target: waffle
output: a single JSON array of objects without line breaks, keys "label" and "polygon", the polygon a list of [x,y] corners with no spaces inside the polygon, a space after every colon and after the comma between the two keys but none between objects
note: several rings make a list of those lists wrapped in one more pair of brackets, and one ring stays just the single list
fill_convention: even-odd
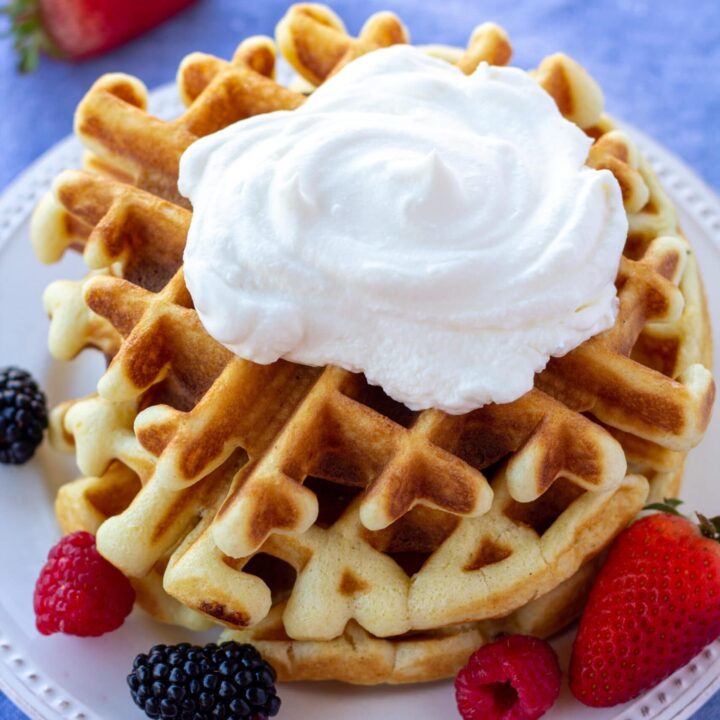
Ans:
[{"label": "waffle", "polygon": [[[613,171],[621,186],[631,231],[616,281],[621,306],[616,326],[549,364],[529,393],[510,404],[486,406],[462,416],[410,411],[359,376],[334,367],[312,368],[281,361],[265,367],[237,358],[203,331],[182,273],[182,253],[192,213],[175,190],[179,157],[194,139],[252,114],[299,107],[305,97],[274,82],[275,46],[269,38],[250,38],[229,62],[196,52],[182,62],[178,75],[179,92],[189,109],[177,120],[166,123],[146,113],[146,91],[137,79],[115,74],[97,81],[78,108],[75,131],[88,149],[84,171],[65,171],[36,209],[31,234],[38,257],[52,263],[70,247],[81,251],[91,272],[84,280],[55,282],[45,293],[52,355],[68,360],[86,347],[98,348],[111,360],[95,395],[61,404],[51,415],[52,444],[75,454],[82,478],[61,488],[56,507],[62,529],[96,531],[100,551],[134,581],[140,604],[158,619],[199,630],[219,622],[228,636],[253,642],[275,663],[283,679],[335,679],[363,683],[423,681],[451,675],[476,646],[505,631],[552,634],[578,613],[598,556],[650,498],[677,494],[686,452],[702,438],[714,399],[707,311],[695,257],[679,230],[672,206],[634,144],[603,115],[601,91],[582,68],[563,54],[546,58],[534,73],[565,115],[596,139],[587,163]],[[295,5],[278,26],[277,46],[310,86],[318,85],[358,55],[408,38],[402,22],[390,13],[377,14],[354,39],[330,10],[320,5]],[[507,63],[511,48],[503,30],[487,23],[475,30],[465,51],[431,48],[470,73],[481,61]]]}]

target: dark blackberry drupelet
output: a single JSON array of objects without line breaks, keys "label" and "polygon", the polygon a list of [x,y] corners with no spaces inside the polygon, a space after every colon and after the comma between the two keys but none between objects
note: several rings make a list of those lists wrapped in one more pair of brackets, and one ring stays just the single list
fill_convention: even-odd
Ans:
[{"label": "dark blackberry drupelet", "polygon": [[252,645],[227,642],[220,645],[210,644],[204,647],[194,646],[187,643],[171,646],[157,645],[147,654],[138,654],[133,665],[133,670],[127,679],[134,702],[151,718],[182,720],[265,720],[278,714],[281,702],[276,694],[275,683],[276,675],[271,665],[265,661]]},{"label": "dark blackberry drupelet", "polygon": [[42,440],[44,431],[48,423],[47,405],[45,396],[29,373],[15,367],[0,368],[0,464],[23,464],[31,458]]}]

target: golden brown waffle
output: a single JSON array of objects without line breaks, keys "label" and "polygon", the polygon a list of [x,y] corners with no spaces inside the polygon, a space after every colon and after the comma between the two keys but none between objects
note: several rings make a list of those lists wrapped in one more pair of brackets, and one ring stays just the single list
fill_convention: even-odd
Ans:
[{"label": "golden brown waffle", "polygon": [[212,133],[234,122],[259,113],[297,108],[304,100],[303,96],[285,88],[256,70],[258,56],[264,53],[265,47],[258,42],[248,57],[242,45],[233,63],[225,63],[204,89],[201,102],[194,103],[184,115],[172,122],[164,122],[147,114],[147,89],[138,79],[122,74],[109,74],[99,79],[78,107],[75,118],[75,132],[90,153],[86,162],[91,168],[135,184],[156,194],[182,204],[186,202],[178,193],[176,184],[179,160],[185,149],[199,137]]},{"label": "golden brown waffle", "polygon": [[574,575],[549,593],[532,601],[508,617],[497,620],[452,626],[386,639],[375,638],[351,620],[341,636],[329,641],[297,641],[290,638],[285,631],[283,621],[284,603],[277,604],[259,625],[243,631],[225,631],[220,639],[253,643],[276,669],[280,680],[321,680],[331,678],[354,684],[402,683],[423,682],[454,676],[477,648],[503,633],[517,633],[548,637],[565,627],[569,617],[575,617],[581,610],[583,601],[593,581],[597,563],[590,562]]},{"label": "golden brown waffle", "polygon": [[[447,627],[382,639],[374,637],[352,620],[340,636],[330,641],[295,641],[287,635],[282,621],[286,603],[281,599],[275,603],[265,619],[255,626],[243,631],[226,631],[221,638],[253,643],[275,667],[281,680],[312,680],[330,677],[355,684],[400,683],[428,681],[453,675],[476,648],[503,632],[550,636],[566,625],[569,618],[577,615],[594,576],[597,562],[591,561],[549,593],[532,601],[505,618]],[[58,517],[64,534],[82,530],[95,533],[107,518],[122,511],[131,501],[140,486],[137,476],[119,463],[115,463],[102,478],[87,478],[68,484],[61,489],[57,503]],[[163,590],[161,568],[156,568],[144,578],[133,580],[140,605],[157,619],[197,630],[208,629],[209,623],[167,595]],[[274,583],[281,579],[275,572]]]},{"label": "golden brown waffle", "polygon": [[[170,124],[145,113],[145,88],[129,76],[107,76],[96,83],[78,108],[76,131],[92,152],[87,165],[98,173],[64,172],[35,214],[32,237],[40,258],[54,262],[68,246],[81,249],[93,274],[79,283],[53,284],[46,294],[53,354],[68,358],[90,345],[113,357],[96,395],[59,406],[51,421],[54,444],[74,451],[84,478],[63,488],[56,508],[63,528],[97,530],[100,551],[135,581],[141,604],[158,618],[198,628],[210,619],[259,644],[287,678],[338,678],[359,683],[430,680],[453,672],[474,647],[501,630],[519,628],[545,635],[576,613],[595,558],[640,509],[649,494],[676,492],[686,451],[700,440],[707,425],[715,387],[707,370],[709,335],[702,289],[692,251],[679,233],[671,205],[632,143],[603,116],[601,92],[581,67],[561,54],[545,59],[535,74],[563,113],[596,138],[588,163],[612,170],[621,185],[632,232],[617,279],[621,310],[615,327],[549,364],[530,393],[516,401],[453,417],[437,411],[412,412],[354,374],[334,368],[309,368],[284,362],[261,366],[239,359],[204,333],[182,276],[182,253],[190,218],[175,189],[179,156],[193,139],[257,112],[298,107],[304,98],[274,83],[274,48],[266,37],[242,42],[232,62],[194,53],[182,63],[177,81],[188,112]],[[304,77],[318,84],[361,53],[407,39],[402,23],[388,12],[372,17],[357,39],[347,35],[335,15],[321,5],[293,7],[278,28],[278,45]],[[468,73],[482,60],[506,63],[511,47],[500,28],[485,24],[473,34],[467,50],[450,56]]]},{"label": "golden brown waffle", "polygon": [[[182,62],[178,74],[179,94],[189,107],[186,113],[172,122],[164,122],[147,114],[147,89],[138,79],[122,74],[107,74],[96,82],[78,107],[75,118],[75,132],[87,149],[86,167],[135,185],[184,206],[187,202],[178,193],[176,184],[180,156],[193,141],[241,119],[264,112],[297,109],[305,97],[274,82],[275,48],[270,38],[254,37],[241,43],[230,63],[203,53],[192,53]],[[377,13],[369,19],[357,39],[346,35],[337,16],[323,5],[296,5],[278,26],[278,34],[288,58],[307,76],[319,82],[354,58],[373,49],[407,41],[407,32],[399,19],[390,12]],[[493,24],[484,24],[472,34],[467,50],[458,58],[458,65],[470,73],[482,60],[502,65],[510,58],[510,47],[505,32]]]}]

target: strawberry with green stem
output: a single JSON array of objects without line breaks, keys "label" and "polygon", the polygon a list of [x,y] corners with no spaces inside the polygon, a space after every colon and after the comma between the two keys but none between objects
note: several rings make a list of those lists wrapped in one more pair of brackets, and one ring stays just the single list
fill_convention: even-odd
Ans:
[{"label": "strawberry with green stem", "polygon": [[32,71],[37,65],[41,51],[54,56],[72,60],[77,60],[105,52],[135,37],[157,25],[191,4],[197,0],[143,0],[139,2],[124,2],[120,0],[10,0],[9,4],[0,8],[0,12],[9,16],[14,45],[19,54],[19,69],[23,72]]},{"label": "strawberry with green stem", "polygon": [[590,706],[607,707],[628,701],[657,685],[675,671],[686,664],[708,644],[720,636],[720,517],[708,518],[698,513],[699,524],[695,524],[677,511],[681,501],[667,500],[647,507],[661,512],[640,519],[620,535],[612,546],[589,597],[574,644],[570,670],[570,688],[579,700]]}]

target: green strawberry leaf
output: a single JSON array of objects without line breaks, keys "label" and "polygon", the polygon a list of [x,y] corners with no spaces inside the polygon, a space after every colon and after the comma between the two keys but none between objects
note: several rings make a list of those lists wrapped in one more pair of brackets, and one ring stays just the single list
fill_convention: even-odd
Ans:
[{"label": "green strawberry leaf", "polygon": [[19,56],[18,68],[21,73],[31,72],[38,66],[40,50],[48,51],[51,44],[43,29],[39,8],[38,0],[11,0],[10,4],[0,7],[0,13],[10,17],[10,29],[9,33],[14,39],[13,45]]},{"label": "green strawberry leaf", "polygon": [[[698,519],[698,526],[702,535],[707,538],[720,542],[720,516],[715,516],[710,518],[698,512],[695,512]],[[661,502],[652,503],[645,506],[642,510],[653,510],[672,515],[685,518],[686,516],[679,512],[678,508],[683,504],[682,500],[674,498],[666,498]]]},{"label": "green strawberry leaf", "polygon": [[646,505],[643,509],[646,510],[654,510],[681,517],[685,516],[676,509],[683,504],[683,501],[675,498],[665,498],[663,501]]}]

